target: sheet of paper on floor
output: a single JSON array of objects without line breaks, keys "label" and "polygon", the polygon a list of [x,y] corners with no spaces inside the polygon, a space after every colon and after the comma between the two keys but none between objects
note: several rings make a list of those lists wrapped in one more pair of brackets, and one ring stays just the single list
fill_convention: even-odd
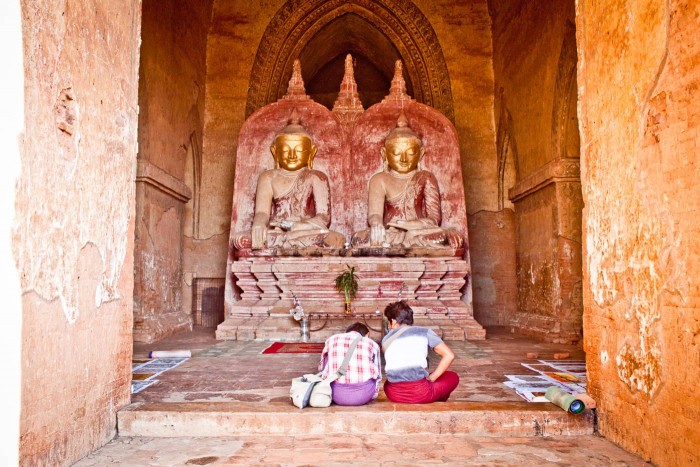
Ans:
[{"label": "sheet of paper on floor", "polygon": [[135,394],[139,392],[153,384],[157,383],[159,381],[157,380],[133,381],[132,379],[132,394]]},{"label": "sheet of paper on floor", "polygon": [[586,393],[585,361],[551,361],[539,360],[538,363],[522,363],[522,366],[534,372],[534,374],[520,375],[505,375],[509,380],[502,383],[513,390],[522,398],[530,402],[547,402],[544,393],[549,386],[556,386],[572,394]]},{"label": "sheet of paper on floor", "polygon": [[185,362],[189,358],[162,358],[143,361],[145,360],[136,360],[132,361],[132,394],[135,394],[159,380],[152,379],[168,370],[172,369]]}]

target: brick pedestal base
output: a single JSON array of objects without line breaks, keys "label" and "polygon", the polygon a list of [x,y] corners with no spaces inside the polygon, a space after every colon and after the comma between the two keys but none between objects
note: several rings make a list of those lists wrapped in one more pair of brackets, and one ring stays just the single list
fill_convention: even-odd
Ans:
[{"label": "brick pedestal base", "polygon": [[[457,257],[413,257],[409,258],[367,257],[246,257],[233,262],[231,269],[237,280],[236,284],[239,289],[238,300],[226,303],[226,319],[216,330],[217,339],[239,339],[298,340],[300,335],[299,324],[288,314],[293,305],[293,294],[299,298],[304,309],[320,317],[311,320],[311,340],[323,340],[329,335],[343,330],[354,321],[364,321],[378,332],[382,327],[382,313],[387,304],[402,298],[412,306],[416,325],[430,326],[447,340],[483,339],[486,331],[474,320],[471,301],[470,270],[468,262]],[[336,317],[343,312],[343,296],[334,289],[334,279],[348,266],[355,267],[359,284],[358,294],[353,304],[353,312],[342,319]],[[321,330],[314,330],[321,326],[323,313],[330,313],[334,315]],[[367,319],[367,313],[374,313],[377,319]],[[361,318],[353,313],[362,313]]]}]

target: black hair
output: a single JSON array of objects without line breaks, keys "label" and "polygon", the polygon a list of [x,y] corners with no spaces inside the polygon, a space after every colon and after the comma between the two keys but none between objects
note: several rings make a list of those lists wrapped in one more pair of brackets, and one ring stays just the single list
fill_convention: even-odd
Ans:
[{"label": "black hair", "polygon": [[351,331],[357,332],[363,336],[366,336],[369,332],[369,330],[367,326],[361,323],[357,322],[348,327],[346,330],[346,333],[353,332]]},{"label": "black hair", "polygon": [[393,320],[401,324],[413,325],[413,310],[406,302],[402,300],[403,301],[394,302],[387,305],[384,311],[384,315],[389,321]]}]

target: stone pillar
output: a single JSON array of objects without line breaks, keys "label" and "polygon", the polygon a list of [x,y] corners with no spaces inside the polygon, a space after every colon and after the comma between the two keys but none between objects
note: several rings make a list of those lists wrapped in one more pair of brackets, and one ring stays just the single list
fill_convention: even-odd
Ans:
[{"label": "stone pillar", "polygon": [[514,186],[508,194],[515,206],[517,251],[518,310],[511,324],[521,333],[550,342],[567,343],[578,342],[582,335],[582,305],[581,214],[583,205],[581,192],[579,159],[559,158],[550,162]]},{"label": "stone pillar", "polygon": [[134,321],[134,341],[149,343],[163,338],[182,330],[191,329],[192,323],[190,312],[183,309],[182,290],[183,213],[185,204],[191,197],[191,191],[183,182],[145,160],[139,160],[138,165],[136,183],[136,198],[137,214],[135,252]]}]

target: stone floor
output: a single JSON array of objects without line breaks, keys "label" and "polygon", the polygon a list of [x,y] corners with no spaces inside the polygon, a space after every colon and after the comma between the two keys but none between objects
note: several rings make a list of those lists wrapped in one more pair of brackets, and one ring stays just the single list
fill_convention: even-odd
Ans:
[{"label": "stone floor", "polygon": [[377,401],[361,408],[339,407],[298,410],[288,400],[289,380],[301,374],[315,371],[319,355],[307,354],[260,354],[269,342],[215,341],[212,330],[198,329],[150,345],[135,344],[134,358],[145,358],[151,350],[190,349],[194,357],[183,364],[158,376],[158,382],[132,397],[134,404],[120,413],[120,436],[76,464],[80,466],[125,465],[141,466],[182,465],[578,465],[586,466],[646,465],[639,459],[592,433],[594,418],[590,411],[575,417],[550,404],[528,404],[502,384],[505,375],[528,373],[519,363],[531,361],[525,354],[535,352],[541,360],[552,360],[554,353],[568,352],[571,359],[585,359],[584,353],[575,346],[546,344],[515,337],[498,329],[491,329],[485,341],[449,342],[457,357],[452,368],[460,374],[461,382],[450,402],[423,406],[409,406],[390,403],[382,393]]},{"label": "stone floor", "polygon": [[[159,382],[132,397],[132,402],[288,402],[289,383],[294,376],[317,371],[319,356],[311,354],[283,354],[261,355],[261,351],[271,343],[259,341],[216,341],[212,330],[198,329],[192,332],[180,334],[154,344],[135,344],[134,358],[147,357],[150,350],[190,349],[194,358],[181,365],[158,376]],[[506,332],[490,328],[487,340],[477,341],[456,341],[448,343],[456,355],[456,359],[451,368],[461,375],[460,385],[451,397],[450,401],[479,402],[525,402],[512,390],[502,384],[506,374],[527,374],[528,370],[521,366],[521,362],[536,362],[525,357],[527,353],[536,352],[541,360],[553,360],[554,353],[568,352],[571,360],[584,360],[586,355],[576,346],[543,343],[523,338],[517,338]],[[387,401],[381,393],[379,401]]]},{"label": "stone floor", "polygon": [[241,465],[336,465],[369,466],[430,465],[479,466],[642,466],[647,464],[598,436],[554,437],[475,437],[456,435],[442,435],[436,436],[414,435],[390,436],[392,435],[368,435],[289,436],[257,436],[214,438],[119,438],[75,464],[76,467],[119,465],[126,466]]}]

